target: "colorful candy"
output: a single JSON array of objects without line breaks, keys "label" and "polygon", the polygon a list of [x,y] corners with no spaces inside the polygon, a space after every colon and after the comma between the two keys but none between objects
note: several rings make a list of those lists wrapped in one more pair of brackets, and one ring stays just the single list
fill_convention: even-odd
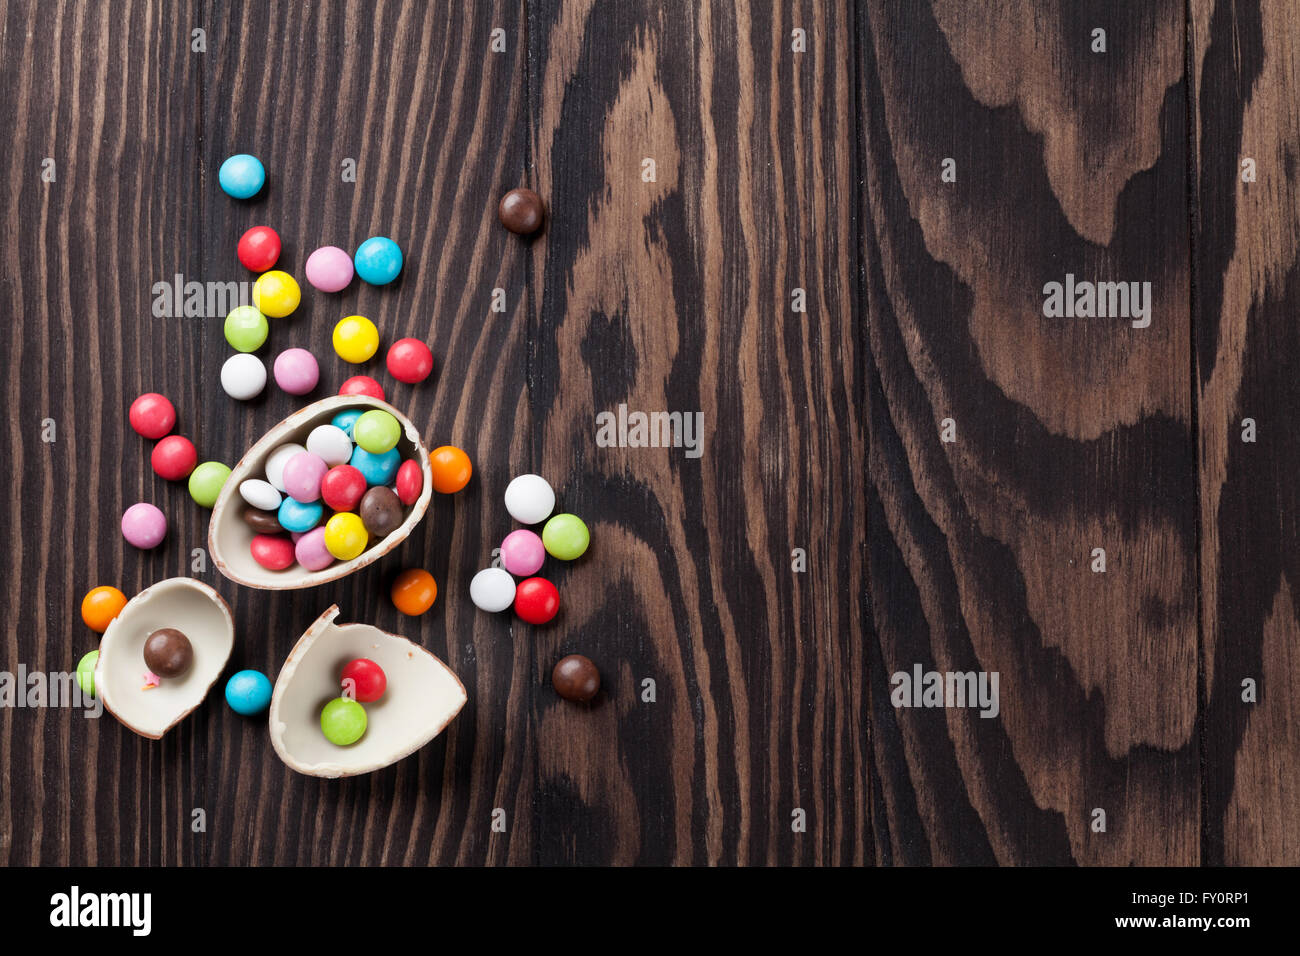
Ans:
[{"label": "colorful candy", "polygon": [[141,502],[128,507],[121,520],[121,531],[127,542],[140,549],[150,549],[156,547],[165,537],[167,529],[167,521],[162,511],[152,504]]},{"label": "colorful candy", "polygon": [[[282,477],[286,492],[296,501],[304,503],[317,501],[320,497],[321,482],[329,468],[326,462],[319,456],[309,451],[304,451],[295,455],[286,462]],[[291,528],[289,530],[307,530]]]},{"label": "colorful candy", "polygon": [[276,514],[277,521],[284,530],[295,533],[305,533],[316,527],[320,522],[323,516],[323,506],[316,502],[303,502],[292,497],[286,497],[282,502]]},{"label": "colorful candy", "polygon": [[353,448],[353,443],[348,433],[335,424],[319,425],[309,434],[306,444],[307,451],[319,457],[328,467],[347,463],[350,459]]},{"label": "colorful candy", "polygon": [[241,514],[241,518],[254,533],[261,534],[277,534],[284,531],[277,518],[278,506],[275,512],[258,509],[250,505],[244,508]]},{"label": "colorful candy", "polygon": [[336,511],[353,511],[359,504],[367,488],[366,479],[360,471],[350,465],[338,465],[328,470],[321,482],[321,497],[325,505]]},{"label": "colorful candy", "polygon": [[332,334],[332,343],[337,354],[346,362],[353,364],[362,364],[374,356],[379,344],[379,334],[377,328],[367,317],[352,314],[337,322]]},{"label": "colorful candy", "polygon": [[187,477],[197,465],[197,452],[191,440],[179,435],[168,435],[156,444],[151,455],[151,464],[154,471],[161,477],[170,481],[178,481]]},{"label": "colorful candy", "polygon": [[600,678],[599,671],[591,660],[583,655],[573,654],[560,659],[555,666],[552,673],[552,684],[557,693],[564,699],[576,702],[589,702],[600,690]]},{"label": "colorful candy", "polygon": [[95,696],[94,674],[100,652],[96,649],[84,655],[78,663],[76,670],[76,680],[84,695],[91,697]]},{"label": "colorful candy", "polygon": [[143,437],[150,439],[158,439],[168,434],[176,423],[176,412],[171,402],[159,393],[143,393],[131,404],[128,417],[132,428]]},{"label": "colorful candy", "polygon": [[154,631],[146,638],[143,648],[143,658],[150,671],[164,678],[176,678],[185,673],[193,663],[194,653],[191,641],[184,633],[177,629],[168,626]]},{"label": "colorful candy", "polygon": [[500,200],[498,208],[498,217],[503,226],[513,233],[524,235],[535,233],[542,225],[545,215],[545,206],[539,195],[530,189],[520,187],[509,191]]},{"label": "colorful candy", "polygon": [[401,461],[400,451],[395,448],[381,454],[374,454],[359,446],[354,449],[350,464],[362,473],[368,485],[388,485],[393,481]]},{"label": "colorful candy", "polygon": [[341,676],[342,683],[346,696],[358,702],[370,703],[379,700],[384,694],[387,684],[386,675],[381,666],[372,660],[358,657],[344,666]]},{"label": "colorful candy", "polygon": [[264,314],[251,305],[238,306],[227,315],[223,329],[225,337],[230,346],[240,352],[254,352],[264,344],[269,334],[269,324]]},{"label": "colorful candy", "polygon": [[390,591],[391,599],[395,607],[403,614],[409,616],[417,616],[428,611],[436,599],[437,589],[435,579],[428,571],[418,568],[414,568],[403,571],[395,580]]},{"label": "colorful candy", "polygon": [[533,532],[525,529],[518,529],[507,535],[500,547],[500,556],[502,565],[510,574],[522,577],[527,577],[536,573],[543,565],[546,553],[542,538]]},{"label": "colorful candy", "polygon": [[505,505],[510,515],[522,524],[533,525],[540,523],[550,516],[555,506],[555,494],[549,483],[543,477],[533,474],[525,474],[517,477],[510,482],[505,492]]},{"label": "colorful candy", "polygon": [[283,479],[283,472],[289,460],[297,454],[306,451],[303,446],[295,443],[287,443],[276,448],[268,455],[265,466],[267,481],[277,490],[281,492],[286,491]]},{"label": "colorful candy", "polygon": [[374,455],[381,455],[395,448],[401,436],[401,427],[394,415],[379,409],[373,409],[363,413],[355,422],[353,428],[353,439],[359,447]]},{"label": "colorful candy", "polygon": [[265,183],[266,175],[264,166],[256,157],[246,154],[236,154],[225,160],[219,169],[218,178],[221,189],[233,198],[247,199],[252,197],[260,191]]},{"label": "colorful candy", "polygon": [[284,570],[293,564],[295,559],[295,550],[292,541],[282,535],[259,534],[253,537],[250,543],[250,554],[261,567],[273,571]]},{"label": "colorful candy", "polygon": [[231,676],[225,687],[225,695],[227,703],[235,712],[245,716],[253,716],[266,711],[270,704],[272,695],[272,685],[269,679],[259,671],[249,669],[240,671]]},{"label": "colorful candy", "polygon": [[412,505],[417,501],[423,489],[423,473],[418,462],[414,460],[406,460],[399,467],[395,480],[395,491],[403,505]]},{"label": "colorful candy", "polygon": [[343,431],[346,437],[351,441],[353,436],[353,429],[355,422],[363,413],[363,409],[357,408],[351,408],[343,411],[335,415],[331,420],[331,424]]},{"label": "colorful candy", "polygon": [[553,516],[547,522],[542,533],[542,539],[547,553],[561,560],[569,561],[577,559],[586,551],[590,541],[589,530],[583,521],[575,515],[565,513]]},{"label": "colorful candy", "polygon": [[325,545],[330,554],[338,560],[348,561],[357,557],[365,550],[369,537],[361,518],[356,513],[340,512],[333,515],[325,525]]},{"label": "colorful candy", "polygon": [[358,375],[345,380],[339,390],[339,395],[362,395],[372,397],[382,401],[386,400],[385,392],[380,384],[373,378],[363,375]]},{"label": "colorful candy", "polygon": [[413,338],[403,338],[394,343],[390,348],[387,355],[386,364],[390,374],[400,381],[410,384],[418,383],[426,379],[432,373],[434,361],[432,353],[425,343]]},{"label": "colorful candy", "polygon": [[253,304],[264,314],[269,317],[281,318],[289,315],[297,308],[301,300],[301,291],[295,279],[286,272],[274,270],[265,273],[257,279],[252,290]]},{"label": "colorful candy", "polygon": [[328,567],[336,560],[325,545],[325,527],[317,527],[302,535],[295,543],[295,557],[298,563],[310,571],[319,571]]},{"label": "colorful candy", "polygon": [[103,633],[111,622],[127,604],[127,598],[123,592],[112,586],[99,586],[90,590],[83,598],[80,609],[82,618],[87,626],[98,633]]},{"label": "colorful candy", "polygon": [[243,351],[228,358],[222,367],[220,375],[221,387],[231,397],[240,401],[247,401],[259,395],[264,389],[267,379],[267,373],[264,363],[256,356]]},{"label": "colorful candy", "polygon": [[488,568],[478,572],[470,582],[470,594],[472,602],[480,609],[491,612],[498,612],[509,608],[516,598],[516,586],[513,578],[508,572],[500,568]]},{"label": "colorful candy", "polygon": [[255,226],[246,231],[241,237],[237,246],[237,256],[242,265],[252,271],[260,273],[265,272],[273,268],[281,252],[281,240],[276,231],[266,226]]},{"label": "colorful candy", "polygon": [[303,348],[292,348],[279,353],[274,364],[274,373],[276,381],[280,388],[289,394],[298,396],[310,393],[316,386],[319,380],[319,366],[313,354]]},{"label": "colorful candy", "polygon": [[260,479],[250,478],[241,482],[238,489],[241,496],[247,503],[255,508],[265,511],[272,512],[279,508],[281,501],[281,493],[268,482]]},{"label": "colorful candy", "polygon": [[525,622],[536,625],[545,624],[555,617],[559,609],[559,592],[551,582],[539,577],[533,577],[520,582],[516,590],[514,601],[515,612]]},{"label": "colorful candy", "polygon": [[321,729],[327,739],[338,746],[347,746],[354,743],[364,735],[367,724],[367,716],[364,708],[357,701],[341,697],[329,701],[322,710],[320,718]]},{"label": "colorful candy", "polygon": [[305,272],[307,280],[317,289],[329,293],[342,291],[353,280],[354,268],[351,257],[343,250],[334,246],[324,246],[313,251],[305,263]]},{"label": "colorful candy", "polygon": [[223,463],[212,461],[199,464],[189,476],[188,489],[192,499],[202,507],[210,508],[214,506],[223,486],[231,473],[231,469]]},{"label": "colorful candy", "polygon": [[388,238],[376,236],[366,240],[358,248],[354,257],[355,272],[364,281],[374,285],[385,285],[395,280],[402,268],[403,257],[400,249],[394,241]]},{"label": "colorful candy", "polygon": [[402,504],[395,493],[387,487],[377,486],[369,489],[361,499],[358,513],[366,529],[372,537],[380,538],[385,537],[401,525],[403,518]]},{"label": "colorful candy", "polygon": [[469,456],[462,450],[454,446],[447,445],[436,448],[430,453],[430,461],[433,489],[439,493],[448,494],[459,492],[467,485],[472,475],[472,466]]}]

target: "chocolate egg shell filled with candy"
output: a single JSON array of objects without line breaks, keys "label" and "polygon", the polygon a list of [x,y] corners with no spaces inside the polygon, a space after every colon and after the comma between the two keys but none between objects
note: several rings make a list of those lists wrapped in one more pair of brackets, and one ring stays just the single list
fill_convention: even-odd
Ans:
[{"label": "chocolate egg shell filled with candy", "polygon": [[[425,514],[433,491],[429,456],[420,439],[419,432],[406,416],[383,401],[364,395],[343,395],[327,398],[300,409],[266,432],[245,454],[233,470],[214,505],[209,526],[209,550],[215,565],[226,577],[242,585],[261,589],[284,590],[311,587],[337,580],[379,559],[403,542]],[[245,479],[265,479],[268,458],[284,445],[304,446],[314,429],[329,424],[340,412],[382,410],[393,416],[401,427],[396,449],[403,460],[413,460],[422,467],[423,487],[420,496],[409,506],[403,506],[400,524],[382,536],[373,536],[362,552],[352,559],[336,561],[315,572],[297,563],[280,571],[260,566],[249,551],[255,533],[243,517],[246,505],[238,490]]]},{"label": "chocolate egg shell filled with candy", "polygon": [[[335,624],[340,609],[333,605],[310,626],[291,651],[281,669],[274,688],[268,722],[272,746],[285,764],[301,774],[328,778],[347,777],[379,770],[413,753],[437,736],[459,712],[468,699],[465,687],[445,663],[419,645],[366,624]],[[319,715],[328,702],[339,697],[343,669],[358,658],[367,659],[381,668],[387,682],[381,699],[363,704],[367,721],[364,735],[345,748],[329,741],[322,731]]]},{"label": "chocolate egg shell filled with candy", "polygon": [[[226,602],[209,586],[192,578],[180,577],[162,580],[134,596],[111,623],[103,635],[94,672],[94,690],[106,709],[134,733],[157,740],[201,703],[227,664],[234,642],[234,622]],[[154,686],[146,687],[145,645],[159,632],[175,631],[184,635],[189,645],[188,663],[175,677],[164,677]],[[178,667],[185,653],[178,653],[174,662]],[[169,649],[175,653],[179,642],[173,641]]]}]

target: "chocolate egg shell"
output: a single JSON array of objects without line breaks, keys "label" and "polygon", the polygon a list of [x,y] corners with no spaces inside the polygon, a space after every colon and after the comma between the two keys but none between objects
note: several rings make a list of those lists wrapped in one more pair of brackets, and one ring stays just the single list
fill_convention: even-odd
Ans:
[{"label": "chocolate egg shell", "polygon": [[[232,471],[213,508],[208,531],[209,553],[220,572],[235,583],[261,589],[286,590],[311,587],[337,580],[378,560],[405,540],[426,512],[433,490],[428,450],[423,446],[417,429],[404,414],[385,402],[365,395],[331,396],[300,409],[266,432],[244,455]],[[237,489],[246,478],[262,478],[269,453],[287,443],[304,444],[314,427],[330,423],[334,416],[347,409],[381,409],[396,417],[403,431],[397,446],[402,458],[418,462],[423,474],[422,492],[413,505],[404,508],[400,525],[384,537],[374,539],[362,554],[349,561],[338,561],[320,571],[310,571],[298,565],[277,572],[261,567],[252,557],[249,548],[255,533],[242,518],[244,502]]]},{"label": "chocolate egg shell", "polygon": [[188,637],[177,628],[165,627],[152,632],[144,643],[143,656],[146,665],[150,671],[163,678],[177,678],[186,672],[193,663],[193,647]]},{"label": "chocolate egg shell", "polygon": [[395,530],[401,524],[404,508],[396,493],[385,486],[371,487],[360,500],[358,513],[367,531],[374,537],[383,537]]}]

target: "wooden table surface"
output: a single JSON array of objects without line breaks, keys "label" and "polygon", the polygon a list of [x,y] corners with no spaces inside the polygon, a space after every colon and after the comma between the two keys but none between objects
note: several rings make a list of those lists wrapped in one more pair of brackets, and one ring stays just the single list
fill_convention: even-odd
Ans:
[{"label": "wooden table surface", "polygon": [[[327,607],[421,642],[461,676],[470,701],[446,732],[411,758],[366,777],[327,782],[294,774],[274,756],[263,720],[237,717],[216,694],[159,743],[70,709],[0,709],[0,864],[1275,864],[1300,862],[1299,381],[1291,358],[1300,353],[1300,10],[1286,0],[968,4],[959,0],[340,2],[7,2],[0,7],[0,120],[8,136],[0,299],[8,324],[8,506],[0,510],[2,670],[70,671],[96,641],[77,613],[85,590],[112,583],[132,595],[159,579],[192,573],[230,601],[238,635],[228,670],[255,667],[274,677],[298,635]],[[261,222],[279,230],[295,276],[314,247],[392,235],[407,256],[399,282],[327,296],[306,286],[299,311],[273,323],[264,357],[301,345],[322,359],[321,398],[357,371],[332,354],[328,331],[347,313],[371,316],[386,342],[415,335],[435,351],[435,377],[412,387],[369,365],[427,440],[466,448],[477,471],[464,493],[437,497],[413,537],[373,567],[320,589],[254,592],[192,563],[209,514],[149,469],[149,444],[126,425],[126,406],[144,390],[168,394],[202,457],[232,463],[268,428],[304,402],[276,389],[242,405],[222,393],[223,316],[157,316],[155,283],[247,281],[233,251],[240,233]],[[473,608],[467,583],[513,525],[500,499],[511,476],[542,473],[592,529],[592,551],[572,566],[547,565],[562,593],[562,615],[543,628]],[[998,672],[1001,713],[894,707],[891,675],[913,669]],[[598,446],[596,414],[628,409],[703,413],[703,451]],[[1045,317],[1044,283],[1077,280],[1150,282],[1152,319]],[[549,687],[550,666],[571,651],[596,660],[606,689],[590,708],[564,703]],[[518,184],[534,187],[550,205],[545,232],[524,242],[496,222],[497,199]],[[410,565],[431,570],[441,594],[425,617],[401,618],[386,595],[393,574]],[[144,553],[122,542],[119,515],[138,499],[159,504],[171,523],[165,545]],[[270,178],[257,200],[234,202],[217,188],[219,163],[238,151],[259,155]]]}]

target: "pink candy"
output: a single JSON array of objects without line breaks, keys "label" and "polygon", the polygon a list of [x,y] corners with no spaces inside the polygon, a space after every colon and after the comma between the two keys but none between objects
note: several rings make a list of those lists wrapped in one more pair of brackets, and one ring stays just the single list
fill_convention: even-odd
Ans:
[{"label": "pink candy", "polygon": [[354,273],[353,259],[344,250],[333,246],[326,246],[316,249],[308,258],[305,265],[306,278],[316,288],[322,291],[331,293],[343,290],[352,280]]},{"label": "pink candy", "polygon": [[301,536],[297,541],[295,547],[295,555],[297,562],[310,571],[319,571],[331,565],[335,559],[325,546],[325,529],[322,525]]},{"label": "pink candy", "polygon": [[298,502],[309,503],[318,500],[321,496],[321,483],[328,469],[327,463],[317,455],[304,451],[296,454],[287,462],[284,468],[282,479],[286,492]]},{"label": "pink candy", "polygon": [[314,356],[305,349],[291,348],[279,354],[274,363],[274,377],[280,388],[291,395],[305,395],[315,388],[319,380],[319,366]]},{"label": "pink candy", "polygon": [[506,536],[499,549],[503,568],[513,575],[526,577],[534,574],[542,567],[546,553],[542,539],[534,532],[524,529],[518,529]]},{"label": "pink candy", "polygon": [[121,521],[121,530],[126,541],[139,549],[151,549],[161,543],[167,532],[167,522],[164,514],[154,505],[142,502],[133,505],[126,510]]}]

